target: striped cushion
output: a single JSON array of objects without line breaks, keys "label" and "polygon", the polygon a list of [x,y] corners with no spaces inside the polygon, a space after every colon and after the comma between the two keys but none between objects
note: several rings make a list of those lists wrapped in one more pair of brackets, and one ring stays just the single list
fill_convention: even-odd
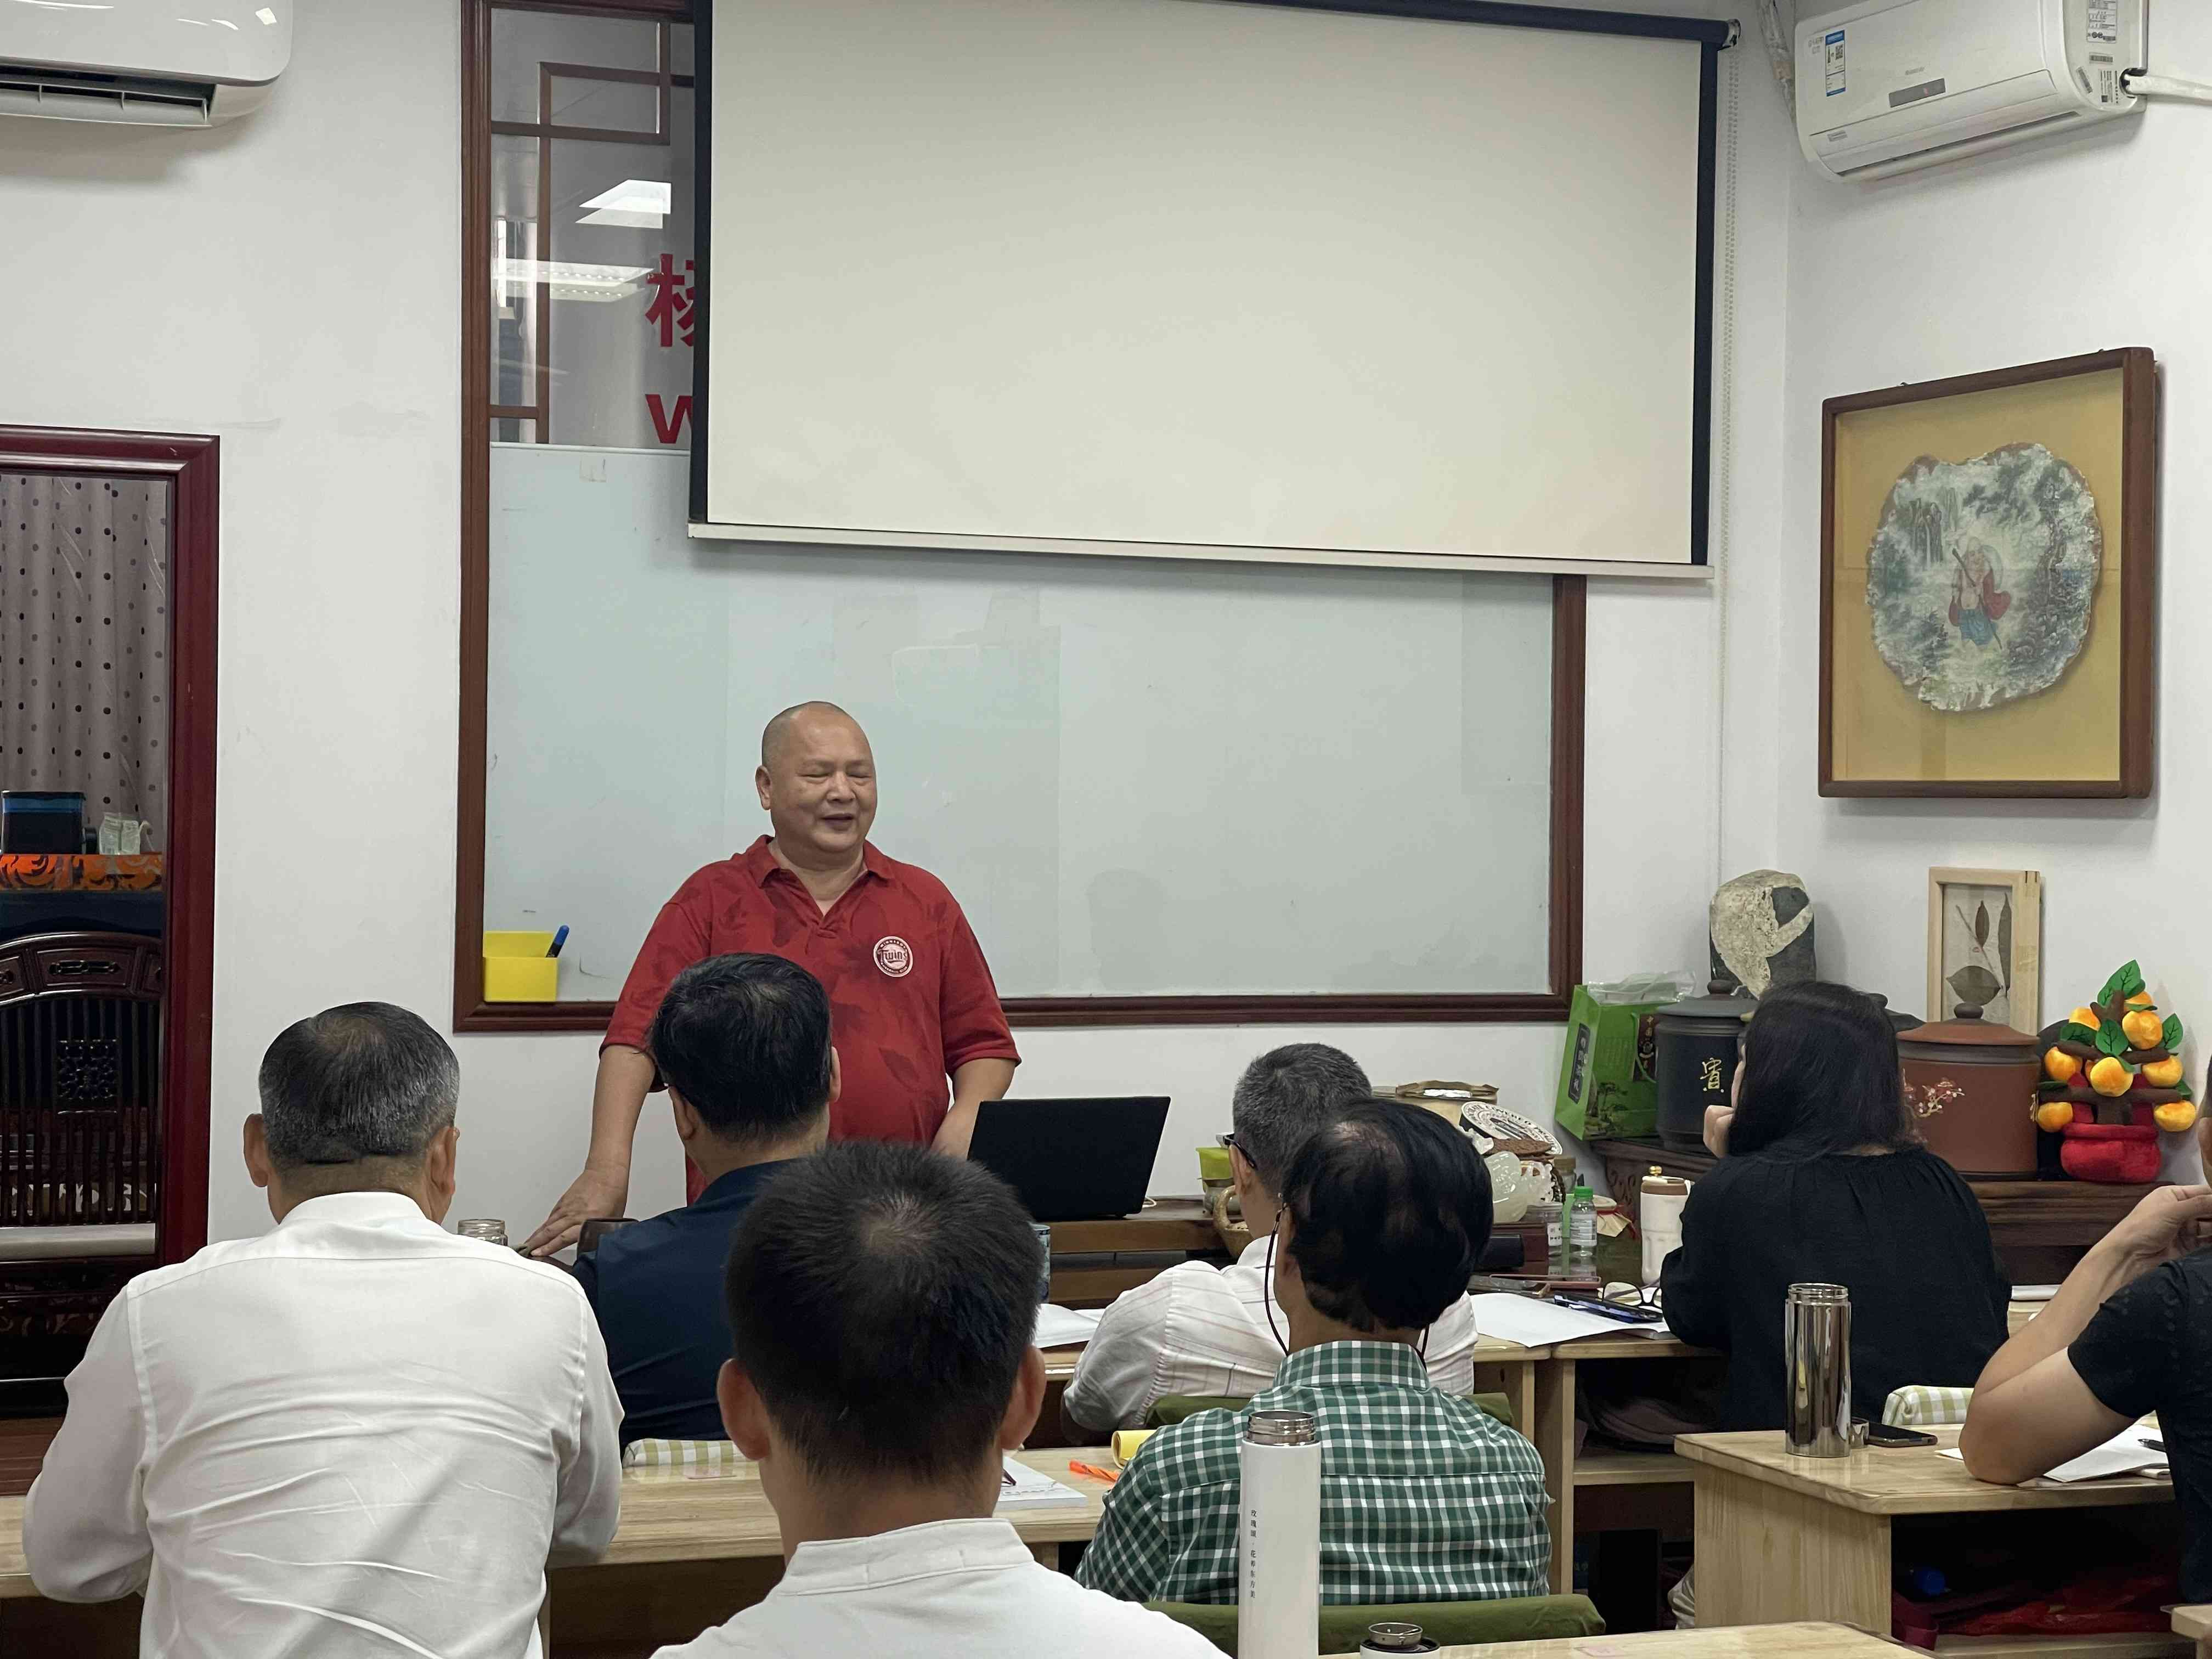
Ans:
[{"label": "striped cushion", "polygon": [[623,1451],[623,1468],[671,1468],[702,1469],[717,1473],[733,1473],[747,1462],[731,1441],[711,1441],[647,1437],[634,1442]]}]

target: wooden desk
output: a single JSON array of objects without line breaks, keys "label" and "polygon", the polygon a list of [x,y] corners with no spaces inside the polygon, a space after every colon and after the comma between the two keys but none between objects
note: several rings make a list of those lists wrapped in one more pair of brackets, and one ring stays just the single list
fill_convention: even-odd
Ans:
[{"label": "wooden desk", "polygon": [[1149,1199],[1146,1209],[1123,1218],[1051,1223],[1052,1300],[1066,1306],[1101,1307],[1125,1291],[1146,1283],[1176,1261],[1197,1258],[1220,1263],[1229,1260],[1201,1200],[1194,1196]]},{"label": "wooden desk", "polygon": [[1977,1482],[1960,1462],[1938,1455],[1957,1443],[1957,1429],[1936,1429],[1937,1448],[1863,1451],[1842,1459],[1802,1458],[1786,1454],[1778,1431],[1681,1437],[1675,1453],[1696,1466],[1696,1595],[1700,1626],[1832,1620],[1879,1632],[1890,1629],[1893,1524],[1902,1516],[2060,1511],[2172,1504],[2170,1481],[2136,1479],[2015,1488]]},{"label": "wooden desk", "polygon": [[[2120,1186],[2070,1181],[1969,1181],[1989,1223],[1994,1243],[2018,1284],[2061,1281],[2088,1246],[2096,1243],[2152,1188],[2146,1186]],[[1655,1164],[1668,1175],[1695,1181],[1709,1171],[1714,1161],[1708,1153],[1670,1151],[1654,1140],[1601,1139],[1591,1146],[1603,1161],[1607,1185],[1616,1200],[1634,1214],[1643,1176]]]},{"label": "wooden desk", "polygon": [[[1900,1650],[1893,1644],[1839,1625],[1808,1623],[1750,1627],[1662,1632],[1501,1644],[1458,1645],[1439,1649],[1432,1659],[1896,1659]],[[1357,1659],[1357,1656],[1337,1656],[1335,1659]]]}]

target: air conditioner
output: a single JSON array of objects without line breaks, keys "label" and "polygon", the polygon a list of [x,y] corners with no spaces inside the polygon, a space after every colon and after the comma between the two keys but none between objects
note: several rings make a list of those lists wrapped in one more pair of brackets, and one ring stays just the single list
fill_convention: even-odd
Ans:
[{"label": "air conditioner", "polygon": [[1796,31],[1796,106],[1802,148],[1811,162],[1839,179],[1870,179],[1978,154],[2137,111],[2142,101],[2124,86],[2123,76],[2143,67],[2146,0],[1864,0],[1801,21]]},{"label": "air conditioner", "polygon": [[0,2],[0,114],[159,126],[201,127],[234,118],[259,106],[290,58],[293,0],[109,0],[102,5]]}]

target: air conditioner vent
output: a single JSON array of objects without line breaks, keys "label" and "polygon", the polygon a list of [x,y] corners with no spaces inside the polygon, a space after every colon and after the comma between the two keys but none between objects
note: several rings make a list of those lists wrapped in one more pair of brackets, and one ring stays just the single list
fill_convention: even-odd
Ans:
[{"label": "air conditioner vent", "polygon": [[51,71],[0,64],[0,113],[65,119],[174,127],[198,127],[210,125],[210,109],[216,91],[212,83],[148,80],[81,71]]}]

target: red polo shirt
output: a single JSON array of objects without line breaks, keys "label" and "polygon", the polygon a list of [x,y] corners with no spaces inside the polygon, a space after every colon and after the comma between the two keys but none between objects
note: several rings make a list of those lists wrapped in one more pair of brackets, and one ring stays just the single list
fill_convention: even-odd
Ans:
[{"label": "red polo shirt", "polygon": [[864,846],[864,872],[824,915],[798,877],[776,860],[764,836],[743,854],[696,872],[664,906],[636,957],[608,1028],[605,1042],[646,1050],[649,1025],[670,983],[683,969],[709,956],[743,951],[778,955],[807,968],[823,983],[831,1004],[832,1036],[842,1066],[842,1092],[831,1112],[831,1137],[929,1143],[948,1112],[950,1073],[972,1059],[1019,1060],[985,959],[957,901],[935,876]]}]

